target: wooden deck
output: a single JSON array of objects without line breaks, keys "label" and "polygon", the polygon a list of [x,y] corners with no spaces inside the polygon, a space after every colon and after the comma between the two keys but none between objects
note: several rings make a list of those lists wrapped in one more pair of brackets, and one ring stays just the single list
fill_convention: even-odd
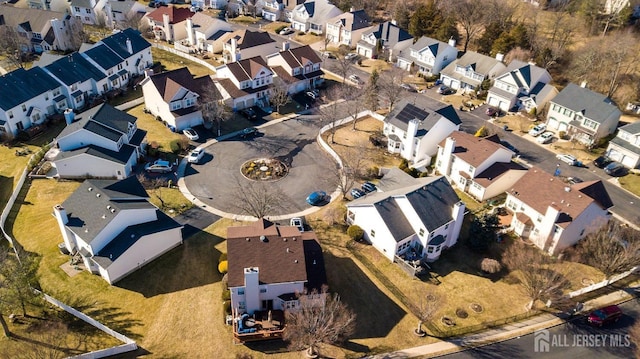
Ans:
[{"label": "wooden deck", "polygon": [[246,328],[255,328],[256,330],[252,332],[243,333],[239,333],[239,324],[237,319],[233,321],[233,327],[235,342],[242,343],[252,341],[269,340],[282,338],[285,326],[284,319],[284,312],[280,310],[272,310],[270,316],[268,311],[258,311],[254,313],[254,315],[244,320],[243,327]]}]

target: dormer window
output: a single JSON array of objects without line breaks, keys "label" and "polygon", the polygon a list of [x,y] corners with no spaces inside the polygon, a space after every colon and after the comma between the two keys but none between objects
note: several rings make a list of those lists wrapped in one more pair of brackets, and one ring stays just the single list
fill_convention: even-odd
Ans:
[{"label": "dormer window", "polygon": [[178,101],[174,101],[176,102],[171,102],[171,110],[173,111],[177,110],[181,108],[181,103]]}]

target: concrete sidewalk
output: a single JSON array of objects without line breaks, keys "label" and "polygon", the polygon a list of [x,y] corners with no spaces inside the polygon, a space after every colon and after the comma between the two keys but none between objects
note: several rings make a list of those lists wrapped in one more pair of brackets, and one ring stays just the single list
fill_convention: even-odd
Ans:
[{"label": "concrete sidewalk", "polygon": [[[554,314],[542,314],[519,322],[507,324],[498,328],[487,330],[483,332],[469,335],[464,337],[440,342],[367,357],[371,359],[410,358],[419,357],[435,357],[507,340],[532,333],[539,330],[548,328],[563,324],[566,321]],[[632,299],[635,296],[629,293],[637,293],[640,286],[640,282],[636,282],[624,290],[618,290],[603,296],[588,301],[584,303],[583,314],[597,308],[619,303]]]}]

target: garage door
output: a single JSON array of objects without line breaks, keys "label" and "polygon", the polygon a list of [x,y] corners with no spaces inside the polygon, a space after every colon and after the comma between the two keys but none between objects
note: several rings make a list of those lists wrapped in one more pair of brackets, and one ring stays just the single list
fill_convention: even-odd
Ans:
[{"label": "garage door", "polygon": [[450,84],[450,86],[451,88],[456,90],[460,89],[460,82],[456,80],[452,80]]},{"label": "garage door", "polygon": [[630,168],[634,168],[636,165],[637,164],[635,158],[634,158],[630,156],[624,156],[623,154],[621,161],[620,161],[625,167]]},{"label": "garage door", "polygon": [[500,102],[497,98],[493,97],[489,97],[489,99],[488,101],[490,106],[499,106]]},{"label": "garage door", "polygon": [[446,86],[452,87],[453,88],[451,79],[447,77],[444,77],[443,80],[443,84]]},{"label": "garage door", "polygon": [[614,149],[610,149],[608,157],[615,161],[622,162],[622,160],[625,156],[620,152]]}]

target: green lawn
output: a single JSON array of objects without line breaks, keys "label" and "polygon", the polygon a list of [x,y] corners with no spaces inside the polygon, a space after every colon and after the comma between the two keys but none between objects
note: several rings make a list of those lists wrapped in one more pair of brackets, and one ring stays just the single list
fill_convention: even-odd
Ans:
[{"label": "green lawn", "polygon": [[143,112],[144,104],[141,104],[127,111],[131,115],[137,117],[137,127],[147,131],[147,142],[151,145],[154,141],[159,145],[162,151],[170,152],[170,142],[174,140],[183,138],[182,134],[172,132],[161,122],[156,120],[154,116]]},{"label": "green lawn", "polygon": [[622,177],[619,178],[619,182],[623,188],[633,193],[638,196],[640,196],[640,175],[631,173],[626,176]]},{"label": "green lawn", "polygon": [[152,47],[152,55],[155,62],[159,62],[163,65],[164,69],[168,71],[184,67],[188,67],[190,71],[193,75],[197,77],[207,75],[211,75],[212,71],[205,67],[201,65],[167,51],[164,51],[154,47]]}]

